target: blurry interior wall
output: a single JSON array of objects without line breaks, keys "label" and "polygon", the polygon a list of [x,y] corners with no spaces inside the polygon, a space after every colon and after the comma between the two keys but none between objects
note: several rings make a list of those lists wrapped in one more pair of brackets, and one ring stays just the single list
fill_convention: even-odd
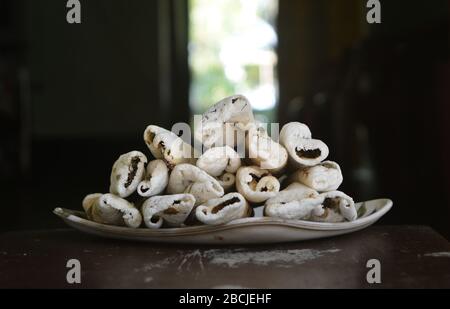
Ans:
[{"label": "blurry interior wall", "polygon": [[280,122],[302,121],[308,124],[317,138],[325,139],[330,147],[330,158],[340,163],[344,173],[343,189],[358,200],[365,200],[377,197],[391,197],[394,201],[394,209],[382,222],[409,224],[417,223],[430,225],[446,235],[450,236],[450,166],[448,162],[450,141],[449,118],[450,114],[449,87],[449,2],[445,0],[429,2],[417,1],[382,1],[381,24],[369,25],[366,21],[366,1],[350,0],[286,1],[280,0],[278,21],[279,41]]},{"label": "blurry interior wall", "polygon": [[[148,1],[144,0],[122,1],[99,0],[93,1],[81,1],[81,24],[67,24],[67,1],[49,0],[0,0],[1,15],[0,32],[0,82],[7,95],[0,98],[0,130],[1,134],[0,157],[0,178],[2,195],[7,197],[0,205],[14,204],[19,214],[13,219],[0,218],[0,229],[45,227],[54,222],[50,210],[57,204],[78,209],[82,196],[90,192],[108,192],[110,166],[120,154],[133,150],[147,151],[141,135],[149,123],[168,127],[176,121],[189,121],[188,91],[189,79],[187,60],[187,2],[172,0]],[[11,110],[2,106],[13,106]]]}]

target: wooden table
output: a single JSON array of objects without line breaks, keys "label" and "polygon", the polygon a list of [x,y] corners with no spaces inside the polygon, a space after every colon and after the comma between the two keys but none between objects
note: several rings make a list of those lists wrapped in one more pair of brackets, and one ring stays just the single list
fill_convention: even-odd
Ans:
[{"label": "wooden table", "polygon": [[[96,238],[69,229],[57,230],[14,232],[0,234],[0,288],[65,288],[245,288],[433,288],[450,288],[450,243],[430,228],[421,226],[374,226],[363,231],[341,237],[304,242],[262,246],[214,247],[137,243]],[[67,271],[66,264],[69,259],[79,259],[81,266],[81,284],[68,284],[66,280]],[[371,259],[378,259],[381,265],[381,284],[368,284],[366,277],[368,270],[366,263]]]}]

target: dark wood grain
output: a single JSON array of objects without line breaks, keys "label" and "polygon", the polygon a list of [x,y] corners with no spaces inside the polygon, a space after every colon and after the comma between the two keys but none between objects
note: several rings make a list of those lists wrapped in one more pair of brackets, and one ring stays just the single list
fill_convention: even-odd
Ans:
[{"label": "dark wood grain", "polygon": [[[0,235],[0,287],[5,288],[173,288],[212,288],[216,287],[273,288],[450,288],[450,243],[430,228],[421,226],[375,226],[354,234],[334,238],[289,244],[229,247],[165,245],[108,240],[89,236],[72,230],[33,231],[4,233]],[[81,261],[81,285],[66,284],[66,262],[73,257]],[[369,259],[378,259],[381,263],[382,284],[369,285],[366,280],[367,271],[366,264]]]}]

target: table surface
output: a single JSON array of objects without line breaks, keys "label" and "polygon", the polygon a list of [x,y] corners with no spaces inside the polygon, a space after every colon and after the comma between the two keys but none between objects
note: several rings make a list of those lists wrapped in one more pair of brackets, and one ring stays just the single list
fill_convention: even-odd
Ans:
[{"label": "table surface", "polygon": [[[450,243],[429,227],[419,226],[375,226],[356,233],[333,238],[285,244],[249,246],[197,246],[139,243],[97,238],[70,229],[37,231],[12,232],[0,234],[0,288],[210,288],[437,288],[450,287]],[[79,259],[81,266],[81,284],[69,284],[66,280],[67,269],[66,264],[69,259]],[[381,268],[381,284],[369,284],[366,279],[368,270],[367,260],[379,259]]]}]

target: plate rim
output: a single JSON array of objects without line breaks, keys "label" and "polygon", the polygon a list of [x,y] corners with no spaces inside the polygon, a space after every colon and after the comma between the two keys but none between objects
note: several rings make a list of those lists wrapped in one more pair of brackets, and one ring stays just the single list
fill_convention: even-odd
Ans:
[{"label": "plate rim", "polygon": [[298,220],[285,220],[277,218],[265,217],[244,218],[220,225],[205,225],[175,228],[154,229],[142,228],[133,229],[128,227],[108,225],[99,223],[89,220],[77,215],[84,212],[57,207],[52,212],[65,221],[102,232],[109,232],[115,234],[154,237],[163,237],[190,236],[246,227],[267,226],[276,226],[289,227],[299,229],[317,231],[339,231],[350,230],[368,225],[376,221],[387,213],[393,207],[393,201],[386,198],[381,198],[358,203],[362,205],[366,203],[375,202],[382,203],[382,206],[373,213],[369,215],[350,222],[332,223],[327,223]]}]

